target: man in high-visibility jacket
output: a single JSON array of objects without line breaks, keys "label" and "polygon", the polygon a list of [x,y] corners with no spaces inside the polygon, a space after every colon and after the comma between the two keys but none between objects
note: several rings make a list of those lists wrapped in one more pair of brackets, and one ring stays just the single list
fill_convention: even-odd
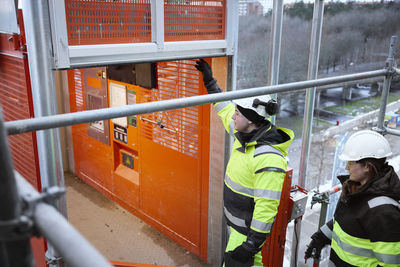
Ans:
[{"label": "man in high-visibility jacket", "polygon": [[392,166],[387,164],[386,158],[392,154],[388,141],[379,133],[368,130],[364,130],[355,133],[348,139],[339,158],[346,161],[349,175],[338,176],[343,185],[342,193],[336,208],[333,219],[320,228],[321,229],[312,235],[312,239],[305,253],[305,259],[312,257],[319,258],[322,248],[326,245],[331,245],[329,266],[400,266],[400,181]]},{"label": "man in high-visibility jacket", "polygon": [[[259,96],[224,102],[215,103],[215,107],[222,121],[227,132],[235,138],[224,181],[224,212],[229,228],[229,239],[224,257],[225,267],[248,266],[263,266],[262,262],[261,249],[272,228],[277,213],[287,165],[286,157],[288,148],[294,137],[292,130],[275,127],[267,118],[271,115],[275,115],[278,109],[278,104],[268,96]],[[212,75],[211,67],[203,60],[197,62],[196,68],[203,73],[203,81],[209,93],[217,93],[221,91]]]}]

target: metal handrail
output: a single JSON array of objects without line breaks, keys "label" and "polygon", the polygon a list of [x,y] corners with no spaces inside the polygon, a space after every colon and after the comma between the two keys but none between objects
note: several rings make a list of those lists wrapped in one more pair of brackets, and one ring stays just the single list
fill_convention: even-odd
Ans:
[{"label": "metal handrail", "polygon": [[168,100],[145,103],[116,107],[82,111],[78,112],[39,117],[35,118],[5,122],[5,127],[9,136],[10,135],[67,126],[96,121],[135,115],[137,115],[195,106],[200,105],[260,95],[295,91],[297,90],[354,80],[362,79],[386,75],[389,72],[385,69],[358,73],[347,75],[303,81],[277,85],[253,88],[235,91],[218,93],[214,94],[197,96]]}]

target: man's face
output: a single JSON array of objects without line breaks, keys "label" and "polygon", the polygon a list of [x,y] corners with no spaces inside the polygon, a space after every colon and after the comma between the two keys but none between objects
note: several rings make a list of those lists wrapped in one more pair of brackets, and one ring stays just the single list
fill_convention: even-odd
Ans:
[{"label": "man's face", "polygon": [[236,107],[235,112],[232,117],[232,119],[234,122],[235,129],[240,132],[247,133],[251,131],[250,127],[251,123],[251,121],[250,121],[240,113],[240,112]]}]

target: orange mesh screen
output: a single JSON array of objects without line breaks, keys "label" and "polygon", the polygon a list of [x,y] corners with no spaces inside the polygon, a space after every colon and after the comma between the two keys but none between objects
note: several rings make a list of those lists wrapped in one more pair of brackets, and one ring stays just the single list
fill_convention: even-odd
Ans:
[{"label": "orange mesh screen", "polygon": [[164,5],[165,37],[165,41],[180,41],[203,40],[208,40],[225,39],[225,6],[226,0],[205,0],[201,1],[197,0],[164,0]]},{"label": "orange mesh screen", "polygon": [[[28,64],[21,58],[0,54],[0,105],[3,111],[4,121],[10,121],[26,119],[33,117],[33,111],[30,106],[31,92],[29,81],[29,74],[26,70]],[[27,133],[9,136],[8,138],[13,160],[14,168],[27,180],[36,188],[40,189],[39,167],[37,162],[36,139],[36,135],[33,131],[32,133]]]},{"label": "orange mesh screen", "polygon": [[[199,129],[200,125],[199,106],[166,111],[143,115],[144,119],[142,123],[142,133],[144,137],[150,139],[155,142],[190,156],[197,157],[199,149]],[[199,77],[199,72],[194,68],[195,60],[185,60],[183,61],[165,62],[157,63],[157,78],[158,88],[149,90],[142,89],[142,102],[147,102],[165,100],[194,96],[200,94]],[[151,121],[158,123],[149,123]]]},{"label": "orange mesh screen", "polygon": [[103,0],[65,0],[65,4],[67,25],[69,45],[109,44],[112,43],[130,43],[151,42],[151,11],[150,0],[121,0],[117,1]]}]

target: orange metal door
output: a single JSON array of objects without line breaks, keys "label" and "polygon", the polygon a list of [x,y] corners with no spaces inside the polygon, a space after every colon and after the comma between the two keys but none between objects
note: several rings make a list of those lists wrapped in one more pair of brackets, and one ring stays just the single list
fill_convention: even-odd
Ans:
[{"label": "orange metal door", "polygon": [[[209,130],[209,105],[161,112],[143,115],[141,122],[140,140],[141,144],[141,207],[144,213],[156,219],[158,223],[164,226],[164,232],[180,243],[195,254],[205,258],[207,234],[208,170]],[[147,90],[142,88],[142,102],[157,101],[192,96],[201,94],[202,87],[199,82],[199,73],[194,67],[195,60],[157,63],[158,89]]]}]

